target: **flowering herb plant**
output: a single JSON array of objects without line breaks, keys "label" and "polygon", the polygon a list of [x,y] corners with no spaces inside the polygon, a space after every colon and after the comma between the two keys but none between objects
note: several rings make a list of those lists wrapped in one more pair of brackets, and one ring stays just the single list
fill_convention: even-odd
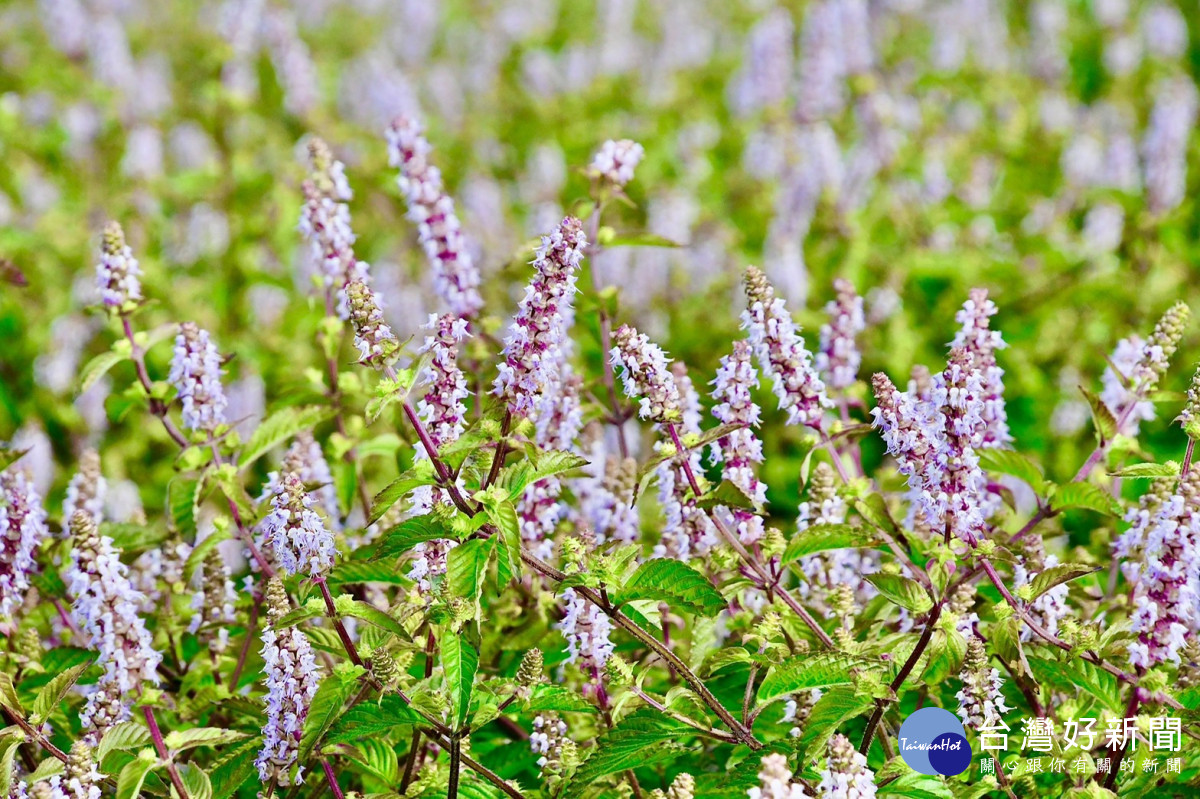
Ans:
[{"label": "flowering herb plant", "polygon": [[[639,138],[596,139],[594,124],[626,131],[593,82],[622,79],[656,53],[614,5],[594,8],[614,48],[582,56],[595,81],[558,76],[555,26],[518,12],[367,8],[322,25],[322,9],[226,0],[219,24],[172,32],[181,52],[134,55],[138,24],[120,3],[48,0],[1,10],[0,55],[21,74],[0,77],[0,150],[16,171],[0,177],[0,322],[7,338],[0,377],[0,794],[10,797],[623,797],[1136,796],[1200,781],[1200,472],[1200,370],[1190,377],[1188,154],[1198,99],[1185,62],[1188,26],[1174,5],[1098,3],[1076,32],[1055,0],[1041,0],[1008,40],[1003,2],[869,5],[861,0],[814,0],[802,10],[702,3],[677,34],[710,43],[697,55],[671,33],[673,12],[655,5],[662,75],[699,88],[695,121],[687,93],[637,89]],[[380,19],[470,39],[504,84],[428,115],[406,91],[417,73],[478,87],[478,67],[441,43],[404,55],[405,67],[339,58]],[[955,713],[972,752],[960,773],[924,773],[904,752],[963,751],[962,742],[906,742],[900,725],[929,706]],[[159,73],[173,57],[206,94],[177,98]],[[40,80],[30,58],[55,77],[90,67],[88,97]],[[1145,111],[1139,151],[1132,110],[1096,99],[1102,90]],[[320,79],[348,82],[332,120]],[[936,47],[911,63],[905,56],[932,26]],[[1140,291],[1123,304],[1106,297],[1136,279]],[[514,234],[506,216],[523,216],[534,237]],[[173,24],[200,10],[156,9]],[[106,170],[111,147],[124,151],[118,174]],[[988,744],[1001,728],[1011,732],[1011,749]],[[26,292],[63,314],[51,323]],[[1056,136],[1053,164],[1036,142]],[[182,64],[217,40],[220,52]]]}]

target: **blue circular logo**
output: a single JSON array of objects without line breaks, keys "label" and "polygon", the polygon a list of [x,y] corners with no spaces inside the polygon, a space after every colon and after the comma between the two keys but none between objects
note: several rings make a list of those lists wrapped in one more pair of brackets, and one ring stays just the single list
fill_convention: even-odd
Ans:
[{"label": "blue circular logo", "polygon": [[973,755],[960,720],[956,715],[945,709],[934,707],[927,707],[916,711],[903,722],[899,731],[899,752],[904,761],[914,770],[922,774],[952,776],[962,773],[970,766]]}]

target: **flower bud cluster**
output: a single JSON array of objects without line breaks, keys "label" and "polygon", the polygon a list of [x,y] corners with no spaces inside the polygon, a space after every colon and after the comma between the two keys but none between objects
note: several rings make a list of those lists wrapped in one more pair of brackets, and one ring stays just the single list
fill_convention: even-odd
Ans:
[{"label": "flower bud cluster", "polygon": [[301,574],[315,578],[324,577],[332,568],[336,552],[333,536],[321,518],[312,508],[315,499],[307,491],[302,477],[297,472],[283,472],[272,502],[272,511],[262,520],[261,527],[264,542],[272,549],[277,563],[289,574]]},{"label": "flower bud cluster", "polygon": [[77,509],[88,514],[97,525],[103,521],[103,516],[106,487],[106,482],[101,472],[100,456],[94,449],[87,449],[81,455],[79,461],[79,471],[74,475],[69,483],[63,505],[63,520],[70,520]]},{"label": "flower bud cluster", "polygon": [[221,383],[221,357],[207,330],[201,329],[195,323],[187,322],[181,324],[177,335],[168,380],[177,390],[183,409],[183,423],[188,429],[199,430],[211,434],[220,426],[226,423],[227,399]]},{"label": "flower bud cluster", "polygon": [[103,233],[100,259],[96,266],[96,279],[103,306],[112,313],[127,313],[138,305],[143,299],[140,279],[142,274],[137,260],[125,240],[124,233],[119,223],[114,221],[108,223]]},{"label": "flower bud cluster", "polygon": [[831,320],[820,328],[820,348],[815,360],[815,365],[829,388],[835,390],[845,390],[855,383],[862,358],[855,338],[865,329],[863,301],[849,281],[840,278],[834,281],[836,299],[826,304],[825,310]]},{"label": "flower bud cluster", "polygon": [[279,785],[288,786],[303,783],[303,766],[296,766],[300,742],[307,716],[319,685],[320,674],[311,645],[302,630],[296,626],[277,628],[278,621],[288,612],[288,601],[282,583],[273,577],[267,584],[268,622],[261,636],[264,645],[261,651],[267,692],[266,703],[267,721],[262,730],[264,738],[256,763],[260,779],[265,783],[275,780]]},{"label": "flower bud cluster", "polygon": [[29,476],[23,471],[11,469],[0,473],[0,618],[7,617],[21,605],[30,586],[30,576],[35,567],[35,557],[42,542],[47,536],[46,515],[41,499]]}]

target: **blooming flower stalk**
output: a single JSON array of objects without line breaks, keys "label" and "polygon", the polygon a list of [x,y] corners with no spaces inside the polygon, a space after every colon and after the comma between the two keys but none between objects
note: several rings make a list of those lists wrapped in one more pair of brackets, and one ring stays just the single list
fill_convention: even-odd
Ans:
[{"label": "blooming flower stalk", "polygon": [[970,358],[971,367],[979,372],[984,405],[981,413],[985,426],[980,448],[995,448],[1007,446],[1012,440],[1008,426],[1004,399],[1003,370],[998,366],[995,353],[1006,346],[999,331],[990,329],[990,318],[998,312],[995,304],[990,300],[986,289],[978,288],[971,290],[969,297],[955,317],[961,327],[950,346],[957,348],[962,348]]},{"label": "blooming flower stalk", "polygon": [[31,795],[36,799],[42,795],[55,799],[99,799],[102,795],[101,787],[104,777],[99,771],[94,760],[92,747],[85,741],[79,740],[72,745],[62,773],[53,775],[47,781],[35,783]]},{"label": "blooming flower stalk", "polygon": [[[466,407],[463,400],[470,396],[465,377],[457,362],[459,345],[467,336],[467,321],[451,313],[440,316],[431,315],[425,329],[429,330],[421,349],[422,354],[429,353],[429,361],[421,376],[427,387],[424,397],[419,401],[417,410],[434,446],[439,449],[458,440],[465,426]],[[428,513],[436,503],[448,503],[449,499],[443,489],[427,486],[415,491],[411,500],[414,516]],[[428,453],[419,445],[414,452],[417,459],[427,459]]]},{"label": "blooming flower stalk", "polygon": [[128,716],[131,699],[141,692],[145,683],[158,684],[157,669],[163,657],[153,648],[151,636],[138,612],[144,596],[130,584],[127,571],[109,537],[100,535],[93,518],[78,510],[69,522],[73,540],[72,559],[67,572],[68,593],[73,597],[72,614],[75,623],[85,635],[87,646],[99,652],[99,662],[104,671],[82,714],[84,728],[92,742],[98,741],[108,729]]},{"label": "blooming flower stalk", "polygon": [[400,117],[393,122],[386,133],[390,166],[399,168],[398,184],[406,199],[409,219],[417,225],[419,240],[433,269],[435,290],[451,313],[462,318],[473,318],[484,305],[478,290],[480,279],[478,270],[468,252],[452,198],[445,192],[440,170],[428,161],[432,148],[424,136],[419,122],[409,117]]},{"label": "blooming flower stalk", "polygon": [[69,484],[63,506],[63,520],[71,520],[76,510],[84,511],[98,524],[103,520],[106,486],[106,482],[101,472],[100,456],[95,450],[89,449],[84,451],[80,457],[79,470],[72,478]]},{"label": "blooming flower stalk", "polygon": [[614,540],[623,543],[634,543],[639,537],[639,522],[637,510],[632,501],[637,481],[637,461],[631,458],[622,459],[606,453],[602,442],[598,442],[590,451],[589,477],[579,482],[574,491],[579,498],[581,516],[591,525],[598,546]]},{"label": "blooming flower stalk", "polygon": [[272,547],[276,561],[289,574],[302,574],[317,579],[323,578],[332,568],[336,553],[333,536],[321,518],[312,508],[314,497],[306,491],[302,477],[295,472],[286,472],[281,475],[278,488],[272,500],[272,511],[263,519],[261,527],[265,542]]},{"label": "blooming flower stalk", "polygon": [[262,632],[264,672],[267,695],[267,720],[262,730],[264,738],[256,763],[260,779],[265,783],[274,781],[279,785],[286,786],[303,783],[303,765],[296,765],[301,737],[308,714],[319,684],[320,674],[311,645],[299,626],[276,628],[279,621],[288,611],[288,602],[282,583],[275,577],[267,583],[268,624]]},{"label": "blooming flower stalk", "polygon": [[742,313],[742,327],[747,331],[763,373],[771,378],[780,409],[788,412],[788,423],[819,427],[824,409],[831,406],[823,383],[813,368],[811,354],[805,347],[797,327],[787,310],[784,300],[775,296],[775,290],[762,271],[748,266],[745,277],[745,286],[749,307]]},{"label": "blooming flower stalk", "polygon": [[46,514],[40,497],[31,480],[22,470],[11,469],[0,473],[0,618],[8,617],[22,602],[30,586],[30,576],[35,567],[35,558],[42,541],[47,537]]},{"label": "blooming flower stalk", "polygon": [[761,421],[759,408],[752,398],[752,391],[758,387],[758,377],[752,363],[752,350],[749,341],[740,340],[734,343],[732,353],[722,358],[713,383],[712,399],[717,402],[712,411],[714,417],[723,424],[738,424],[743,426],[715,442],[712,449],[714,460],[723,463],[723,476],[739,489],[758,506],[766,503],[766,487],[754,473],[755,466],[763,461],[762,443],[754,431]]},{"label": "blooming flower stalk", "polygon": [[343,164],[335,159],[324,140],[313,137],[309,143],[311,175],[303,184],[304,201],[297,230],[308,240],[313,261],[320,267],[327,298],[327,310],[332,310],[331,306],[336,298],[338,315],[345,320],[351,317],[343,290],[349,283],[356,280],[366,282],[369,274],[369,266],[355,257],[353,246],[356,238],[351,226],[351,218],[347,203],[353,196],[346,177]]},{"label": "blooming flower stalk", "polygon": [[360,363],[380,368],[392,361],[398,348],[398,342],[391,328],[384,320],[383,313],[376,294],[366,283],[359,279],[352,279],[344,288],[345,301],[349,310],[349,315],[355,332],[354,343],[360,354]]},{"label": "blooming flower stalk", "polygon": [[504,359],[494,384],[494,393],[504,400],[510,412],[519,417],[534,418],[538,404],[562,359],[562,352],[569,322],[573,319],[572,301],[576,290],[576,273],[581,262],[587,242],[580,221],[568,215],[551,234],[543,237],[533,262],[536,273],[522,300],[505,342]]},{"label": "blooming flower stalk", "polygon": [[622,325],[614,334],[614,346],[610,352],[613,366],[621,369],[625,394],[632,398],[639,398],[639,414],[642,419],[668,424],[682,422],[683,409],[681,397],[675,381],[670,372],[669,361],[660,347],[650,341],[648,337],[629,325]]},{"label": "blooming flower stalk", "polygon": [[863,301],[849,281],[840,278],[834,281],[836,299],[826,304],[825,310],[831,321],[820,328],[820,349],[816,356],[815,363],[827,386],[833,390],[845,390],[856,382],[861,360],[856,338],[865,328]]},{"label": "blooming flower stalk", "polygon": [[[801,593],[822,606],[827,613],[831,611],[831,598],[841,585],[851,587],[856,603],[864,604],[878,593],[864,577],[879,570],[878,554],[870,550],[847,549],[826,553],[817,553],[803,557],[799,563],[807,580],[801,584]],[[796,526],[798,534],[815,525],[832,524],[845,524],[847,515],[847,504],[836,492],[836,475],[828,463],[820,462],[813,469],[809,482],[808,499],[800,503]]]},{"label": "blooming flower stalk", "polygon": [[888,452],[895,458],[900,473],[906,477],[913,503],[915,518],[932,526],[940,517],[940,506],[938,494],[941,478],[941,456],[944,419],[940,410],[930,402],[915,398],[912,392],[900,392],[886,375],[878,373],[873,376],[872,383],[877,405],[871,412],[874,419],[873,425],[880,431]]},{"label": "blooming flower stalk", "polygon": [[762,757],[762,767],[758,774],[761,785],[749,789],[748,794],[749,799],[806,799],[810,796],[805,790],[802,784],[793,781],[793,775],[785,755],[776,753]]},{"label": "blooming flower stalk", "polygon": [[989,668],[984,641],[976,635],[971,635],[968,640],[967,652],[960,676],[962,688],[957,694],[959,705],[958,713],[964,725],[977,731],[1003,719],[1003,714],[1010,711],[1001,692],[1003,681],[997,668]]},{"label": "blooming flower stalk", "polygon": [[1160,214],[1173,210],[1182,202],[1186,191],[1188,141],[1195,124],[1200,97],[1195,86],[1190,79],[1181,76],[1164,80],[1157,89],[1155,103],[1142,145],[1148,206],[1152,213]]},{"label": "blooming flower stalk", "polygon": [[821,771],[821,781],[817,787],[817,795],[823,799],[873,799],[876,795],[876,788],[873,771],[868,768],[866,757],[857,751],[846,736],[836,732],[829,741],[826,768]]},{"label": "blooming flower stalk", "polygon": [[644,148],[638,143],[628,139],[606,141],[595,154],[588,169],[589,174],[595,179],[601,180],[619,189],[624,187],[633,179],[635,170],[644,156]]},{"label": "blooming flower stalk", "polygon": [[562,595],[566,611],[563,619],[558,626],[567,642],[568,652],[567,663],[574,663],[594,680],[600,680],[608,659],[613,653],[614,647],[610,639],[612,624],[609,618],[595,605],[586,600],[569,587]]},{"label": "blooming flower stalk", "polygon": [[[689,485],[686,468],[695,476],[702,473],[702,456],[700,451],[692,449],[684,453],[677,453],[657,467],[655,473],[659,488],[658,495],[665,517],[661,538],[654,550],[655,557],[671,557],[686,561],[694,554],[705,555],[718,541],[718,531],[713,521],[699,504]],[[683,435],[696,435],[700,433],[701,410],[699,397],[683,363],[677,362],[671,364],[671,374],[681,402],[680,428]],[[738,536],[747,544],[760,540],[763,534],[761,518],[753,514],[740,514],[736,517],[729,511],[728,518],[731,528],[736,523]],[[661,443],[656,446],[660,449],[668,444]]]},{"label": "blooming flower stalk", "polygon": [[222,368],[220,355],[207,330],[201,329],[195,323],[188,322],[181,324],[177,335],[168,380],[177,390],[183,409],[183,424],[189,429],[202,431],[210,435],[227,422],[226,417],[227,399],[221,383]]},{"label": "blooming flower stalk", "polygon": [[314,505],[322,511],[334,531],[341,531],[339,502],[331,471],[320,445],[309,431],[301,431],[284,454],[280,470],[271,472],[258,499],[260,503],[272,499],[280,488],[281,476],[288,473],[295,473],[304,485],[314,487],[311,493],[315,501]]},{"label": "blooming flower stalk", "polygon": [[236,623],[237,592],[231,577],[229,568],[219,551],[214,548],[206,556],[203,562],[201,587],[192,595],[191,608],[194,614],[188,628],[193,635],[200,633],[207,639],[210,652],[214,658],[227,649],[229,638],[229,626]]},{"label": "blooming flower stalk", "polygon": [[414,580],[417,584],[418,593],[428,601],[433,601],[434,581],[445,575],[447,568],[447,557],[450,551],[457,546],[457,542],[447,539],[436,539],[431,541],[423,542],[414,547],[410,569],[407,575],[409,579]]},{"label": "blooming flower stalk", "polygon": [[[941,507],[939,518],[946,531],[972,544],[977,542],[983,527],[982,503],[986,495],[986,479],[980,468],[976,451],[980,445],[986,424],[983,415],[984,402],[981,375],[965,349],[954,349],[950,354],[946,369],[934,378],[933,402],[942,409],[944,432],[938,501]],[[935,524],[934,530],[943,529]]]},{"label": "blooming flower stalk", "polygon": [[96,266],[96,281],[103,306],[111,313],[124,314],[132,310],[143,301],[140,267],[130,248],[126,243],[123,230],[118,222],[112,221],[104,228],[100,258]]}]

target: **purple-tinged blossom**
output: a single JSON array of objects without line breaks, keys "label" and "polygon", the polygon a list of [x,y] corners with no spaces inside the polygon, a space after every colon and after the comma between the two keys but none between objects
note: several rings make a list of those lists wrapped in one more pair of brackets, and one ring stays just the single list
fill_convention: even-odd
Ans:
[{"label": "purple-tinged blossom", "polygon": [[316,500],[316,504],[325,514],[334,531],[341,531],[339,502],[331,471],[320,446],[309,431],[301,431],[285,453],[279,470],[271,472],[258,499],[259,503],[269,500],[279,491],[281,476],[288,473],[295,473],[304,485],[313,487],[312,495]]},{"label": "purple-tinged blossom", "polygon": [[100,259],[96,266],[96,281],[104,307],[112,313],[125,313],[136,307],[143,299],[140,278],[142,274],[137,260],[126,243],[123,231],[119,223],[112,221],[106,226],[103,235]]},{"label": "purple-tinged blossom", "polygon": [[[1180,301],[1165,312],[1156,325],[1149,339],[1143,343],[1135,334],[1119,342],[1111,363],[1102,377],[1104,388],[1101,398],[1117,420],[1123,421],[1118,432],[1127,435],[1137,435],[1139,420],[1149,420],[1154,418],[1153,404],[1147,401],[1164,374],[1183,334],[1190,312],[1188,306]],[[1114,365],[1121,376],[1113,372]]]},{"label": "purple-tinged blossom", "polygon": [[202,632],[207,641],[210,654],[215,657],[226,650],[229,639],[229,627],[237,623],[236,612],[237,592],[228,566],[217,548],[213,548],[204,559],[200,588],[193,594],[190,607],[194,614],[187,629],[194,635]]},{"label": "purple-tinged blossom", "polygon": [[509,410],[517,417],[532,418],[536,415],[540,399],[560,365],[569,322],[573,317],[572,302],[576,289],[576,272],[582,260],[587,242],[580,221],[568,215],[550,234],[543,237],[533,262],[536,274],[527,288],[505,342],[505,361],[499,367],[499,374],[494,383],[494,393],[504,400]]},{"label": "purple-tinged blossom", "polygon": [[[1068,603],[1069,585],[1062,583],[1047,590],[1035,599],[1028,605],[1027,612],[1043,629],[1053,635],[1058,635],[1060,623],[1071,612]],[[1052,554],[1045,557],[1041,564],[1020,562],[1014,566],[1014,588],[1018,589],[1027,585],[1031,585],[1036,577],[1043,571],[1058,565],[1058,557]],[[1033,640],[1033,631],[1026,625],[1022,625],[1021,636],[1022,640]]]},{"label": "purple-tinged blossom", "polygon": [[289,575],[301,574],[319,579],[325,576],[332,569],[336,552],[333,537],[323,520],[312,508],[314,497],[306,491],[302,477],[294,472],[286,472],[281,475],[278,488],[272,500],[272,511],[262,520],[261,529],[266,543],[272,547],[275,559]]},{"label": "purple-tinged blossom", "polygon": [[[431,332],[426,336],[420,352],[429,354],[430,359],[421,377],[428,387],[417,408],[420,420],[424,424],[435,447],[439,449],[458,440],[464,428],[466,407],[463,401],[470,395],[464,374],[457,364],[458,348],[461,341],[467,337],[467,321],[451,313],[440,316],[430,315],[426,329]],[[443,489],[431,486],[425,486],[414,491],[411,499],[414,516],[428,513],[436,503],[449,503]],[[415,453],[416,459],[426,459],[428,455],[422,446],[417,446]]]},{"label": "purple-tinged blossom", "polygon": [[0,618],[6,617],[22,603],[30,585],[29,577],[35,566],[35,558],[42,541],[47,537],[46,516],[40,496],[25,472],[14,469],[0,473]]},{"label": "purple-tinged blossom", "polygon": [[[692,493],[685,471],[683,453],[678,453],[657,467],[655,472],[659,487],[658,497],[665,516],[661,539],[654,549],[654,557],[672,557],[686,562],[694,554],[705,554],[719,542],[718,529]],[[680,435],[698,435],[701,431],[700,423],[702,416],[699,396],[683,364],[675,361],[671,366],[672,380],[681,399]],[[730,527],[736,527],[739,537],[747,544],[753,543],[763,537],[762,519],[754,514],[746,514],[735,517],[729,512],[726,519]],[[702,453],[697,450],[688,450],[686,463],[694,476],[702,474]]]},{"label": "purple-tinged blossom", "polygon": [[74,542],[67,574],[68,592],[73,599],[72,617],[86,638],[86,646],[99,651],[99,662],[105,671],[82,713],[84,728],[90,739],[98,740],[106,730],[127,717],[132,698],[140,693],[145,683],[158,684],[157,670],[162,655],[153,649],[151,635],[137,612],[145,598],[130,583],[126,566],[121,562],[111,539],[100,535],[94,521],[85,512],[77,511],[68,522]]},{"label": "purple-tinged blossom", "polygon": [[575,664],[593,679],[600,679],[608,659],[612,655],[614,647],[610,639],[612,624],[608,616],[595,605],[576,593],[573,588],[567,588],[562,595],[566,610],[564,618],[558,626],[567,642],[569,655],[566,662]]},{"label": "purple-tinged blossom", "polygon": [[930,402],[916,399],[913,392],[900,392],[886,375],[877,372],[872,380],[877,406],[870,412],[874,418],[873,426],[879,429],[888,452],[895,458],[899,472],[907,478],[907,484],[914,499],[914,514],[917,520],[933,526],[941,515],[937,492],[941,477],[941,451],[943,447],[942,433],[944,421],[941,411]]},{"label": "purple-tinged blossom", "polygon": [[983,393],[983,408],[981,412],[985,427],[980,448],[1001,448],[1013,441],[1008,426],[1004,399],[1003,370],[998,366],[995,353],[1006,346],[999,331],[990,329],[990,318],[998,312],[995,304],[988,298],[986,289],[978,288],[970,290],[969,298],[955,316],[961,328],[951,343],[952,347],[964,349],[970,359],[972,368],[979,372]]},{"label": "purple-tinged blossom", "polygon": [[816,789],[820,799],[874,799],[877,793],[873,771],[868,768],[866,757],[857,751],[846,736],[836,732],[829,741],[826,768],[820,771],[821,780]]},{"label": "purple-tinged blossom", "polygon": [[1186,192],[1187,160],[1187,146],[1197,117],[1198,95],[1195,85],[1186,76],[1167,79],[1157,87],[1155,103],[1142,144],[1142,154],[1144,166],[1148,209],[1155,214],[1161,214],[1175,209],[1183,200]]},{"label": "purple-tinged blossom", "polygon": [[[48,780],[36,782],[28,795],[36,799],[44,797],[51,799],[101,799],[104,776],[100,773],[94,760],[92,747],[85,740],[78,740],[72,746],[64,766],[64,773],[52,775]],[[10,795],[10,799],[27,796],[25,793],[15,792]]]},{"label": "purple-tinged blossom", "polygon": [[1131,628],[1138,640],[1128,646],[1130,664],[1141,669],[1148,669],[1165,661],[1180,662],[1180,651],[1200,620],[1200,523],[1200,471],[1193,470],[1181,479],[1176,492],[1166,498],[1152,515],[1147,514],[1143,524],[1135,523],[1113,550],[1116,555],[1134,551],[1137,560],[1124,566],[1126,573],[1134,583]]},{"label": "purple-tinged blossom", "polygon": [[650,341],[648,337],[629,325],[623,325],[614,334],[614,345],[610,353],[613,366],[622,369],[623,388],[627,397],[640,398],[639,415],[642,419],[668,424],[679,423],[682,419],[682,402],[678,388],[670,370],[670,362],[660,347]]},{"label": "purple-tinged blossom", "polygon": [[79,469],[69,482],[63,505],[63,521],[69,521],[77,510],[85,512],[97,525],[103,521],[106,490],[106,482],[101,472],[100,456],[95,450],[87,449],[80,456]]},{"label": "purple-tinged blossom", "polygon": [[421,125],[415,120],[400,116],[386,131],[390,166],[400,168],[398,184],[408,203],[408,218],[418,226],[419,240],[434,271],[434,286],[439,296],[453,314],[463,318],[471,318],[477,315],[484,303],[478,292],[480,275],[467,249],[452,198],[445,193],[440,170],[427,161],[432,148],[423,135]]},{"label": "purple-tinged blossom", "polygon": [[1154,403],[1144,399],[1139,400],[1131,388],[1129,382],[1145,347],[1145,341],[1136,333],[1118,341],[1102,376],[1103,387],[1100,398],[1116,419],[1124,418],[1119,433],[1136,437],[1142,421],[1152,421],[1156,416]]},{"label": "purple-tinged blossom", "polygon": [[638,143],[628,139],[606,141],[594,156],[587,172],[594,178],[602,180],[618,188],[622,188],[633,179],[636,168],[644,156],[644,148]]},{"label": "purple-tinged blossom", "polygon": [[816,356],[815,363],[818,370],[823,376],[828,387],[835,390],[845,390],[855,383],[861,362],[861,356],[855,339],[865,328],[863,301],[849,281],[837,278],[833,284],[838,297],[824,306],[831,321],[820,328],[820,349]]},{"label": "purple-tinged blossom", "polygon": [[591,526],[598,546],[613,541],[626,544],[636,542],[640,535],[638,511],[632,502],[637,483],[637,462],[631,458],[623,459],[607,455],[603,443],[598,441],[592,448],[588,479],[580,480],[574,491],[579,499],[580,513]]},{"label": "purple-tinged blossom", "polygon": [[[556,374],[552,375],[541,400],[536,419],[537,443],[543,450],[571,451],[576,449],[575,441],[582,425],[582,412],[580,401],[582,381],[570,368],[569,363],[561,362]],[[553,553],[552,535],[560,520],[566,515],[567,507],[558,500],[562,489],[561,481],[554,475],[535,482],[526,488],[518,504],[518,513],[522,538],[540,559],[548,559]]]},{"label": "purple-tinged blossom", "polygon": [[[826,553],[818,553],[801,558],[800,565],[806,579],[800,584],[801,595],[816,602],[828,613],[831,609],[831,598],[840,585],[850,586],[856,603],[863,605],[877,594],[877,590],[864,577],[880,570],[878,553],[868,549],[845,549]],[[836,476],[830,464],[821,461],[814,467],[809,483],[807,500],[799,504],[796,526],[798,534],[816,525],[845,524],[847,516],[847,504],[836,492]]]},{"label": "purple-tinged blossom", "polygon": [[794,28],[790,12],[783,7],[776,7],[762,17],[748,33],[742,67],[732,87],[731,98],[739,114],[748,114],[762,109],[779,107],[791,96],[794,80]]},{"label": "purple-tinged blossom", "polygon": [[360,354],[359,363],[371,365],[380,368],[388,364],[394,357],[399,346],[397,339],[391,328],[384,320],[384,316],[375,292],[363,280],[353,279],[344,288],[345,301],[355,333],[354,343]]},{"label": "purple-tinged blossom", "polygon": [[412,551],[413,557],[407,577],[416,582],[418,591],[428,602],[433,599],[433,581],[445,575],[447,568],[447,557],[450,551],[457,546],[457,542],[449,539],[436,539],[431,541],[423,542],[415,546]]},{"label": "purple-tinged blossom", "polygon": [[762,757],[762,767],[758,774],[761,785],[748,789],[748,799],[808,799],[809,795],[802,784],[793,781],[793,775],[786,756],[778,752]]},{"label": "purple-tinged blossom", "polygon": [[841,49],[842,39],[842,22],[837,0],[821,0],[807,6],[801,33],[798,93],[795,113],[798,123],[808,124],[832,117],[840,112],[845,104],[845,90],[844,81],[846,66]]},{"label": "purple-tinged blossom", "polygon": [[752,349],[748,341],[740,340],[734,343],[732,353],[722,358],[713,383],[712,399],[717,403],[712,410],[713,416],[723,424],[738,424],[743,426],[714,442],[711,452],[715,461],[723,463],[723,476],[758,506],[766,503],[766,486],[754,473],[755,465],[763,462],[762,444],[754,430],[760,423],[760,410],[752,396],[752,392],[759,384],[757,373],[752,363]]},{"label": "purple-tinged blossom", "polygon": [[200,430],[210,434],[226,422],[227,400],[220,379],[223,373],[220,354],[210,339],[208,331],[201,329],[195,323],[187,322],[181,325],[175,343],[168,380],[177,390],[182,406],[182,415],[184,426],[189,429]]},{"label": "purple-tinged blossom", "polygon": [[966,727],[978,731],[1003,720],[1003,714],[1011,710],[1006,704],[1001,689],[1003,682],[998,670],[989,666],[984,640],[972,634],[968,641],[967,651],[960,677],[963,686],[956,695],[959,701],[958,714]]},{"label": "purple-tinged blossom", "polygon": [[303,766],[296,767],[293,772],[306,719],[319,685],[320,673],[311,645],[302,630],[297,625],[276,629],[277,622],[288,612],[288,602],[282,583],[274,577],[267,585],[268,623],[262,634],[264,673],[267,690],[267,721],[262,730],[264,736],[263,745],[256,760],[260,780],[265,783],[275,780],[278,785],[286,786],[303,783]]},{"label": "purple-tinged blossom", "polygon": [[787,423],[816,427],[820,425],[824,409],[832,406],[825,392],[825,386],[813,368],[811,353],[805,348],[803,339],[783,300],[775,296],[774,289],[763,273],[755,267],[748,267],[744,278],[749,307],[742,314],[742,328],[746,330],[764,374],[772,378],[774,392],[779,401],[779,408],[788,412]]},{"label": "purple-tinged blossom", "polygon": [[940,505],[939,524],[930,524],[936,532],[944,529],[973,545],[977,542],[984,525],[983,506],[986,496],[986,479],[979,465],[976,451],[982,442],[986,423],[982,416],[984,405],[982,384],[979,372],[964,349],[957,348],[951,351],[946,369],[935,377],[931,400],[940,410],[944,422],[937,501]]},{"label": "purple-tinged blossom", "polygon": [[305,201],[302,207],[298,230],[308,240],[313,261],[320,267],[328,301],[337,298],[337,311],[340,318],[347,321],[351,314],[343,290],[353,280],[368,281],[369,266],[355,257],[353,246],[356,238],[351,227],[351,218],[347,203],[353,196],[346,177],[343,164],[334,158],[328,146],[323,140],[313,137],[308,144],[311,174],[302,187]]}]

